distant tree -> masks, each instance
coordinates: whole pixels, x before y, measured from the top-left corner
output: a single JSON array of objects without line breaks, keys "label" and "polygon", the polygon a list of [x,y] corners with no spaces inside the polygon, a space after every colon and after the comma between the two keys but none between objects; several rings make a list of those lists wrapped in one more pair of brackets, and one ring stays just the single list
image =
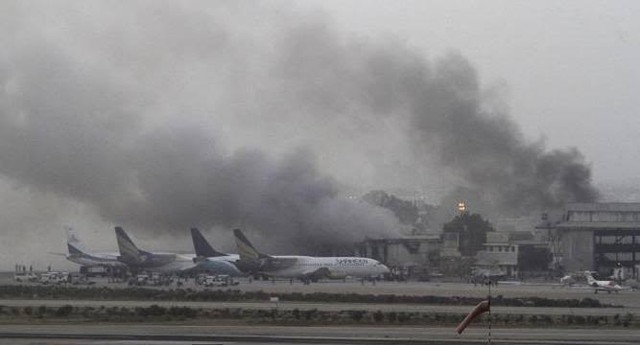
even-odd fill
[{"label": "distant tree", "polygon": [[441,260],[440,264],[440,268],[445,275],[452,276],[457,276],[462,278],[467,277],[472,273],[472,268],[476,261],[475,257],[450,257],[445,260]]},{"label": "distant tree", "polygon": [[440,251],[438,250],[435,250],[428,252],[427,256],[429,261],[429,264],[434,267],[439,267],[441,262]]},{"label": "distant tree", "polygon": [[363,200],[371,204],[391,210],[401,223],[409,225],[413,225],[417,223],[419,216],[418,208],[416,206],[413,202],[400,199],[381,190],[375,190],[377,191],[372,191],[366,194],[362,197]]},{"label": "distant tree", "polygon": [[520,246],[518,253],[518,265],[520,271],[543,271],[548,270],[551,263],[553,257],[549,249],[545,247],[543,248],[532,246]]},{"label": "distant tree", "polygon": [[466,212],[459,215],[455,216],[453,220],[443,225],[443,232],[448,233],[458,233],[459,243],[459,247],[458,249],[463,256],[475,256],[477,252],[482,249],[482,245],[486,242],[486,233],[495,230],[490,223],[482,218],[479,214],[471,214]]}]

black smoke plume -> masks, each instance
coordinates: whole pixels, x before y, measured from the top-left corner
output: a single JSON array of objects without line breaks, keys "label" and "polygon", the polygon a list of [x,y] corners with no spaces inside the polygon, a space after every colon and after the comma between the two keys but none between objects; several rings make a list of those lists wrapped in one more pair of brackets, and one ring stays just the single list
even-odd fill
[{"label": "black smoke plume", "polygon": [[308,57],[294,64],[295,68],[287,68],[288,77],[301,83],[308,80],[304,78],[311,71],[318,74],[312,81],[320,79],[323,83],[306,83],[294,89],[299,91],[298,98],[307,100],[307,104],[328,104],[333,113],[340,114],[353,107],[365,107],[368,121],[385,123],[390,117],[399,123],[406,121],[407,146],[413,145],[413,158],[416,163],[431,161],[443,167],[459,180],[458,184],[446,198],[452,201],[448,207],[453,208],[457,201],[473,199],[475,209],[493,214],[513,216],[535,214],[541,210],[558,208],[567,202],[593,202],[600,195],[591,183],[591,170],[581,153],[575,148],[547,151],[542,142],[528,142],[506,112],[490,107],[484,98],[475,69],[465,58],[456,53],[451,53],[431,63],[406,48],[388,44],[379,46],[339,45],[337,39],[327,39],[327,33],[314,27],[307,27],[292,33],[285,61],[303,54]]},{"label": "black smoke plume", "polygon": [[[482,94],[475,71],[465,59],[455,54],[437,63],[429,81],[425,82],[422,97],[414,98],[412,103],[413,119],[417,133],[417,139],[426,145],[432,145],[438,148],[440,161],[462,177],[468,186],[479,193],[482,200],[488,204],[485,209],[504,214],[521,215],[546,209],[555,209],[567,202],[591,202],[597,199],[598,193],[591,183],[591,172],[582,155],[577,149],[547,151],[541,143],[528,143],[507,115],[499,112],[483,109]],[[466,197],[462,192],[461,199]]]},{"label": "black smoke plume", "polygon": [[592,201],[597,195],[590,182],[590,170],[578,150],[548,151],[540,143],[528,143],[507,115],[486,108],[475,69],[460,55],[447,55],[433,63],[399,42],[345,38],[333,30],[331,20],[314,12],[289,14],[285,9],[256,4],[194,2],[180,3],[154,1],[115,6],[110,2],[71,4],[6,2],[0,5],[0,38],[4,42],[0,62],[0,174],[28,188],[56,194],[93,206],[105,220],[128,227],[185,234],[189,226],[243,226],[273,242],[286,242],[300,252],[312,252],[315,246],[362,239],[366,236],[397,236],[398,222],[388,211],[341,196],[341,190],[391,187],[417,188],[430,181],[431,173],[454,177],[446,187],[460,186],[477,192],[497,212],[512,213],[557,206],[566,201]]}]

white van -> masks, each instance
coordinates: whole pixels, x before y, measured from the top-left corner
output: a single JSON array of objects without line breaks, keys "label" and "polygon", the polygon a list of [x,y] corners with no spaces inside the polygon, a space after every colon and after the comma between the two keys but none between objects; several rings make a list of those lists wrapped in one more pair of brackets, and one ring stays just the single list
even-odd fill
[{"label": "white van", "polygon": [[45,284],[59,284],[66,283],[70,282],[70,276],[68,272],[47,272],[40,275],[40,283]]},{"label": "white van", "polygon": [[210,275],[212,276],[207,276],[204,280],[204,281],[203,285],[207,287],[225,287],[231,285],[237,285],[238,283],[233,281],[232,277],[228,275]]}]

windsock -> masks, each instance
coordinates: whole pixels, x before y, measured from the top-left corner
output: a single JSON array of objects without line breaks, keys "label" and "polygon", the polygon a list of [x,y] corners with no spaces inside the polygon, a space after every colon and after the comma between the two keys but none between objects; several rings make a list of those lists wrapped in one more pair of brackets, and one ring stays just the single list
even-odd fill
[{"label": "windsock", "polygon": [[490,310],[490,300],[484,300],[474,307],[473,309],[457,327],[456,330],[458,334],[461,334],[464,330],[471,322],[474,318]]}]

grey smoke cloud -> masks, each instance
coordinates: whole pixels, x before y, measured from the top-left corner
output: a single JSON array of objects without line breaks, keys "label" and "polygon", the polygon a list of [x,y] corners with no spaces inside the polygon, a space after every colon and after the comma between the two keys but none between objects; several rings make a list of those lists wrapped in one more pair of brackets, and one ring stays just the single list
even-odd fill
[{"label": "grey smoke cloud", "polygon": [[441,162],[460,174],[471,188],[478,191],[488,210],[510,215],[519,215],[560,207],[566,202],[592,202],[598,198],[598,193],[591,183],[591,171],[582,154],[576,148],[547,151],[541,142],[528,143],[507,114],[495,109],[484,109],[482,94],[475,71],[468,61],[455,53],[436,63],[431,85],[427,85],[427,91],[412,104],[418,140],[425,144],[438,147]]},{"label": "grey smoke cloud", "polygon": [[[184,235],[189,226],[196,225],[204,228],[241,226],[261,233],[272,242],[281,243],[300,252],[312,252],[318,246],[362,240],[365,236],[388,236],[397,234],[399,225],[389,211],[340,196],[338,183],[318,168],[312,151],[297,143],[274,154],[268,146],[226,149],[216,127],[225,126],[224,118],[215,115],[238,111],[242,118],[242,107],[269,102],[247,98],[255,76],[239,67],[255,68],[237,58],[238,51],[248,54],[252,48],[243,49],[243,38],[230,38],[226,31],[230,26],[208,25],[216,16],[181,8],[166,8],[148,4],[156,18],[141,19],[148,9],[139,8],[133,13],[141,18],[139,25],[124,29],[113,19],[118,9],[108,9],[105,15],[89,11],[94,21],[59,12],[64,29],[60,37],[50,37],[47,25],[40,31],[31,25],[39,15],[33,8],[15,7],[24,20],[15,25],[33,33],[10,45],[2,64],[2,93],[0,99],[0,173],[20,184],[92,205],[105,220],[142,230]],[[248,14],[239,7],[230,4],[227,9],[239,12],[239,18]],[[195,24],[191,20],[211,26],[210,32]],[[223,71],[231,61],[237,62],[232,71]],[[87,25],[94,33],[85,38]],[[168,28],[165,19],[177,25]],[[241,121],[251,121],[251,116],[245,115]]]},{"label": "grey smoke cloud", "polygon": [[[431,63],[407,48],[391,43],[376,45],[340,44],[340,40],[313,26],[297,29],[287,41],[284,61],[295,60],[294,68],[286,68],[287,77],[302,84],[297,87],[298,99],[308,100],[306,104],[328,104],[332,114],[341,114],[353,107],[362,107],[368,118],[356,118],[364,128],[380,123],[384,124],[390,117],[402,125],[400,129],[408,137],[407,146],[414,145],[411,153],[417,167],[423,162],[436,162],[462,181],[447,199],[476,199],[474,209],[494,214],[511,215],[522,215],[560,207],[566,202],[589,202],[598,199],[598,193],[591,183],[591,170],[582,154],[575,148],[547,151],[543,142],[528,142],[500,104],[492,105],[492,99],[487,100],[474,67],[463,57],[453,52]],[[305,83],[310,70],[313,77],[310,83]],[[296,60],[302,50],[307,58]]]},{"label": "grey smoke cloud", "polygon": [[187,226],[243,226],[274,242],[287,241],[301,251],[312,251],[313,246],[360,239],[366,236],[393,236],[400,226],[388,211],[341,197],[343,189],[381,187],[419,188],[436,176],[453,175],[460,185],[482,195],[495,211],[510,213],[555,206],[567,200],[590,201],[597,195],[590,183],[590,170],[578,150],[548,151],[540,143],[528,143],[508,116],[486,108],[476,70],[463,58],[453,54],[432,62],[396,41],[345,38],[333,30],[330,18],[314,12],[292,15],[282,8],[231,3],[165,3],[155,1],[115,6],[107,2],[84,4],[75,12],[63,4],[32,5],[6,1],[0,13],[1,37],[7,44],[0,60],[0,174],[20,184],[92,205],[105,220],[136,228],[185,234]]}]

